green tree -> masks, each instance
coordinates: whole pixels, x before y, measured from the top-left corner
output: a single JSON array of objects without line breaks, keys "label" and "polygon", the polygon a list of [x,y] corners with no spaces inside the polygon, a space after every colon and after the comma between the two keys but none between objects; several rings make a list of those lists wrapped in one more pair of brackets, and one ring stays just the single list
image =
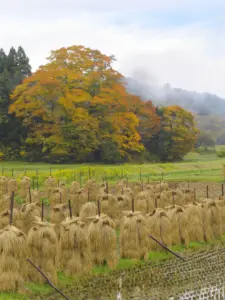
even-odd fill
[{"label": "green tree", "polygon": [[22,127],[20,120],[16,119],[13,114],[9,115],[8,113],[10,102],[10,95],[17,85],[21,83],[27,77],[31,75],[31,67],[29,63],[29,60],[24,51],[22,47],[20,46],[17,51],[12,47],[7,56],[2,48],[0,51],[0,138],[1,144],[0,142],[1,152],[4,148],[6,153],[10,154],[9,147],[15,153],[21,143],[21,139],[25,136],[26,132],[25,128]]}]

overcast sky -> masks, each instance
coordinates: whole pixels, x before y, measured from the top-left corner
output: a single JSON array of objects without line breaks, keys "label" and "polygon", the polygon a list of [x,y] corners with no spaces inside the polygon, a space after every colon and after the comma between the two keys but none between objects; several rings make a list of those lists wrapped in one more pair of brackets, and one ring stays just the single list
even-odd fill
[{"label": "overcast sky", "polygon": [[106,54],[114,54],[117,59],[115,67],[126,76],[134,77],[146,82],[161,84],[168,82],[173,86],[201,92],[209,91],[225,98],[225,0],[219,0],[94,0],[0,0],[0,46],[7,51],[12,46],[16,47],[22,45],[29,57],[34,71],[40,65],[45,63],[50,51],[62,47],[80,44],[97,49]]}]

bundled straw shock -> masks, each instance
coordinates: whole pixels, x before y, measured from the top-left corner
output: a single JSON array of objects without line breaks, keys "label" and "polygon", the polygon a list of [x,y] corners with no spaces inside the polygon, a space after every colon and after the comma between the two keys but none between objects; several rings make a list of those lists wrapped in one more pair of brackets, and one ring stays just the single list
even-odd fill
[{"label": "bundled straw shock", "polygon": [[71,276],[79,274],[83,274],[88,272],[91,270],[92,264],[90,249],[89,243],[86,235],[84,229],[85,224],[77,217],[67,218],[67,219],[61,223],[60,245],[59,262],[59,267],[64,271],[66,275]]},{"label": "bundled straw shock", "polygon": [[13,226],[9,225],[0,231],[0,292],[17,292],[21,291],[24,280],[26,276],[26,269],[24,261],[25,255],[26,237],[24,233]]},{"label": "bundled straw shock", "polygon": [[[161,209],[156,209],[151,213],[147,215],[147,223],[149,231],[149,233],[153,236],[158,240],[168,247],[172,247],[172,229],[171,222],[166,212]],[[150,239],[149,240],[149,250],[162,250],[161,246]]]},{"label": "bundled straw shock", "polygon": [[51,214],[51,223],[55,224],[55,231],[59,239],[60,235],[60,223],[66,219],[69,215],[68,205],[64,203],[65,204],[59,204],[54,207],[53,208]]},{"label": "bundled straw shock", "polygon": [[146,219],[138,212],[130,212],[121,220],[120,233],[120,237],[121,257],[124,258],[138,259],[143,259],[148,260],[148,229]]},{"label": "bundled straw shock", "polygon": [[[40,218],[36,218],[33,226],[28,233],[27,242],[27,246],[29,254],[29,258],[39,267],[54,284],[57,282],[56,259],[57,252],[58,242],[57,236],[54,229],[54,225],[47,222],[43,222]],[[44,284],[45,280],[31,265],[28,271],[30,280],[37,283]]]},{"label": "bundled straw shock", "polygon": [[88,229],[88,240],[90,241],[90,245],[92,256],[93,263],[101,265],[106,262],[110,268],[114,268],[117,264],[116,241],[116,237],[115,224],[109,217],[105,215],[96,216],[91,223]]}]

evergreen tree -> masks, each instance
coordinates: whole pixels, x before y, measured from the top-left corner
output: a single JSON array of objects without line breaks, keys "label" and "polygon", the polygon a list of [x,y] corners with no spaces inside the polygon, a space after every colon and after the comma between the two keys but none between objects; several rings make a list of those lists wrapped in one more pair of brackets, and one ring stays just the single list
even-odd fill
[{"label": "evergreen tree", "polygon": [[0,149],[1,152],[4,147],[19,148],[21,139],[24,134],[24,130],[22,127],[20,122],[13,115],[9,115],[8,111],[10,103],[10,95],[17,85],[21,84],[24,78],[31,75],[31,67],[29,63],[29,60],[25,53],[24,49],[20,46],[17,51],[12,46],[7,56],[2,48],[0,51]]}]

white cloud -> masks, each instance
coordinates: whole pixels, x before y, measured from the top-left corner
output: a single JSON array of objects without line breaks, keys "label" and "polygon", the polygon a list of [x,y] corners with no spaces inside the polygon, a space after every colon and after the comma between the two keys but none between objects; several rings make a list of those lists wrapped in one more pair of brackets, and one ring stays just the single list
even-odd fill
[{"label": "white cloud", "polygon": [[[143,69],[161,82],[169,82],[174,86],[202,92],[208,91],[225,97],[225,41],[225,30],[220,29],[220,33],[215,29],[204,28],[201,23],[178,28],[144,28],[132,21],[126,25],[112,24],[108,22],[108,16],[113,14],[109,11],[110,3],[114,3],[114,10],[125,10],[127,4],[130,9],[143,9],[167,8],[168,4],[179,7],[187,5],[190,9],[194,1],[182,1],[178,0],[166,1],[130,1],[126,0],[110,2],[100,0],[96,3],[96,7],[91,6],[92,1],[77,1],[78,5],[72,14],[69,10],[74,1],[68,0],[58,2],[50,0],[45,2],[41,0],[28,3],[38,2],[43,11],[43,16],[30,17],[17,14],[18,17],[10,18],[7,14],[11,4],[14,8],[15,13],[25,7],[26,0],[19,1],[15,0],[1,0],[4,13],[1,18],[2,9],[0,13],[0,26],[5,29],[0,31],[1,47],[8,50],[10,46],[22,45],[30,58],[34,69],[45,62],[45,58],[49,55],[50,50],[72,45],[79,44],[98,49],[108,55],[115,54],[118,61],[114,66],[127,76],[131,75],[137,70]],[[207,7],[211,1],[198,0],[198,9],[204,2]],[[54,14],[48,16],[46,10],[51,10],[51,4]],[[26,8],[34,13],[34,7],[29,4]],[[104,14],[99,12],[91,13],[94,9],[108,12]],[[222,7],[225,1],[213,1]],[[61,2],[62,13],[59,12],[60,4]]]}]

